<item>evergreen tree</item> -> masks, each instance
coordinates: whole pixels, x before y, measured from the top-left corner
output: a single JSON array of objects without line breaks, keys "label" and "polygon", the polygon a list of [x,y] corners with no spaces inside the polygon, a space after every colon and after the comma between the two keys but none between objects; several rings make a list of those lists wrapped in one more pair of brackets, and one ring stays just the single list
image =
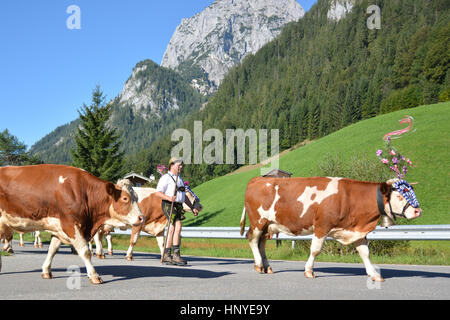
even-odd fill
[{"label": "evergreen tree", "polygon": [[90,106],[83,105],[82,109],[78,111],[79,113],[81,124],[75,136],[76,148],[71,150],[73,161],[73,165],[83,169],[104,180],[110,181],[114,181],[123,175],[123,171],[124,153],[120,149],[121,142],[119,133],[113,128],[109,128],[107,124],[112,112],[112,105],[104,103],[105,98],[100,90],[99,86],[93,91],[92,102]]},{"label": "evergreen tree", "polygon": [[4,166],[5,165],[10,165],[14,166],[17,165],[21,165],[26,159],[26,145],[19,141],[17,137],[14,136],[9,133],[8,129],[6,129],[0,133],[0,165]]},{"label": "evergreen tree", "polygon": [[27,148],[25,144],[19,141],[17,137],[9,133],[8,129],[6,129],[2,132],[0,132],[0,166],[17,166],[24,165],[37,164],[42,163],[37,156],[31,156],[26,150]]}]

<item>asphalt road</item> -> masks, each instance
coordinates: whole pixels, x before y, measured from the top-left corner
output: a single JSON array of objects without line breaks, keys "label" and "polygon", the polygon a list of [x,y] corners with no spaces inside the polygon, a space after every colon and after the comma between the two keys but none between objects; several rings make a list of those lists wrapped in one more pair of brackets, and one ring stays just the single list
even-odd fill
[{"label": "asphalt road", "polygon": [[14,248],[16,252],[13,256],[2,257],[3,266],[0,276],[0,299],[38,300],[43,299],[109,300],[114,299],[185,300],[327,300],[333,299],[344,300],[376,299],[391,300],[435,300],[450,299],[450,266],[377,265],[386,281],[382,283],[372,283],[367,277],[362,264],[351,264],[316,262],[315,267],[316,279],[306,279],[303,274],[305,262],[283,261],[272,261],[271,265],[276,274],[262,275],[253,271],[253,261],[246,259],[231,259],[188,256],[189,265],[185,267],[167,266],[160,265],[159,254],[134,253],[135,260],[131,262],[124,260],[125,252],[116,252],[114,256],[108,256],[104,261],[93,257],[93,264],[105,283],[97,286],[89,284],[84,265],[79,257],[71,254],[68,247],[62,247],[54,259],[52,269],[54,280],[41,280],[41,267],[46,255],[46,247],[35,250],[29,242],[21,249],[15,241]]}]

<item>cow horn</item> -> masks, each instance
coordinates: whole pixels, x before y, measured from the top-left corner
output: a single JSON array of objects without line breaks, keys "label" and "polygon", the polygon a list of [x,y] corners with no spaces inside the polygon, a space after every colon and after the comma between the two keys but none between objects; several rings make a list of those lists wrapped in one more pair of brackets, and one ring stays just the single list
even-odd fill
[{"label": "cow horn", "polygon": [[413,182],[408,184],[412,185],[416,185],[420,183],[418,182]]}]

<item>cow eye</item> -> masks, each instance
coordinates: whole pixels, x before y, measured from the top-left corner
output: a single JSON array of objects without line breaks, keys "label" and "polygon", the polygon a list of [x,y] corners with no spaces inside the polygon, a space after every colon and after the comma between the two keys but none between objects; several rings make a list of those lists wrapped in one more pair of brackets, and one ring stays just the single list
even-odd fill
[{"label": "cow eye", "polygon": [[125,202],[128,202],[128,197],[125,196],[121,199]]}]

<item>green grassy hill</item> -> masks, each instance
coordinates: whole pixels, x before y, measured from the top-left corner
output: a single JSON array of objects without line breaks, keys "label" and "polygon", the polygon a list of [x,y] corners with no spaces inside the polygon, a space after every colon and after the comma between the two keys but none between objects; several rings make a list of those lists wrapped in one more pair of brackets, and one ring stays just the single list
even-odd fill
[{"label": "green grassy hill", "polygon": [[[415,188],[418,199],[424,212],[422,217],[414,221],[415,224],[450,224],[450,164],[449,157],[450,135],[450,102],[437,104],[407,109],[383,115],[356,123],[318,140],[290,152],[280,158],[280,169],[292,172],[294,177],[311,176],[317,168],[317,164],[328,154],[340,154],[344,157],[349,157],[355,153],[371,155],[376,159],[375,150],[384,146],[382,138],[385,133],[403,128],[398,121],[407,114],[415,118],[415,132],[398,139],[393,140],[392,145],[415,163],[416,167],[411,169],[405,179],[410,182],[416,181],[420,183]],[[260,175],[260,168],[244,172],[220,177],[198,186],[194,190],[200,198],[205,209],[200,214],[195,220],[191,215],[187,215],[184,226],[238,226],[244,203],[244,196],[247,183],[252,178]],[[403,220],[397,220],[397,224],[401,224]]]}]

